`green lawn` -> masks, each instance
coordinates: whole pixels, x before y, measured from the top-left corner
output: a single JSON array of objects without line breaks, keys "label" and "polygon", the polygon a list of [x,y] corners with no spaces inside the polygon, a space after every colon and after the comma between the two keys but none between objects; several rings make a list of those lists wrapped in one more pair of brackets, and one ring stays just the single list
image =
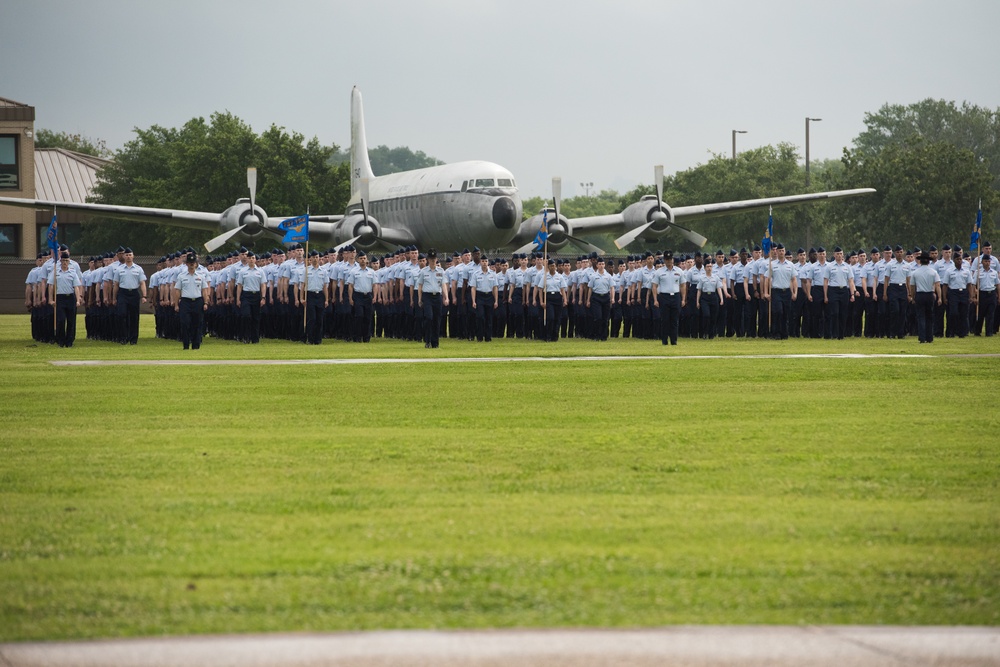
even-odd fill
[{"label": "green lawn", "polygon": [[[706,359],[292,366],[52,367],[50,359],[186,359],[178,344],[152,339],[148,317],[136,348],[81,341],[71,350],[32,345],[24,316],[1,316],[0,326],[0,640],[17,640],[229,632],[435,627],[646,626],[681,623],[999,624],[1000,608],[1000,414],[996,402],[1000,358]],[[256,347],[206,340],[200,358],[443,357],[561,355],[732,355],[789,353],[1000,354],[998,339],[969,338],[918,345],[916,341],[684,341],[675,349],[644,341],[474,344],[444,340],[438,351],[395,341],[314,346],[266,342]]]}]

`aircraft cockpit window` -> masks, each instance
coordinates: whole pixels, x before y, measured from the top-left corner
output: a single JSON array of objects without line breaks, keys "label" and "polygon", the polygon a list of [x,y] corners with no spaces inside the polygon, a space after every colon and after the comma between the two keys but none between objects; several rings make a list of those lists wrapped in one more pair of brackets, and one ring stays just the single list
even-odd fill
[{"label": "aircraft cockpit window", "polygon": [[484,187],[493,187],[495,184],[493,179],[476,179],[475,183],[475,187],[479,188]]},{"label": "aircraft cockpit window", "polygon": [[499,187],[513,187],[513,179],[506,179],[502,178],[497,181]]},{"label": "aircraft cockpit window", "polygon": [[463,181],[461,188],[462,193],[467,191],[468,181]]}]

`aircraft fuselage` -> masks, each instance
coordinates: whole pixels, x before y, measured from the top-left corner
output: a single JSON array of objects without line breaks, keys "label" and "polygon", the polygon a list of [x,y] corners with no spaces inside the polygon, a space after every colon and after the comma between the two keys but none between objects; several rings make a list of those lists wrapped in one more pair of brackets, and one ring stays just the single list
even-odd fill
[{"label": "aircraft fuselage", "polygon": [[[483,161],[469,161],[374,177],[369,184],[369,215],[384,229],[405,229],[417,239],[422,250],[432,247],[443,250],[452,250],[465,245],[478,245],[484,248],[500,248],[509,243],[518,231],[522,217],[522,206],[512,174],[500,165]],[[356,192],[348,206],[348,216],[353,218],[360,210],[360,193]],[[349,235],[354,230],[343,230]]]}]

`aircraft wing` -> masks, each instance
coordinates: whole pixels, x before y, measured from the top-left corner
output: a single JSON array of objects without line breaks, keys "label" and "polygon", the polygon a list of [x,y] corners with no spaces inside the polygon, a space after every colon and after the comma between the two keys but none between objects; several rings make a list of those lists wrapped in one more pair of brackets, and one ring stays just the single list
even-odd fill
[{"label": "aircraft wing", "polygon": [[699,219],[711,217],[717,217],[750,210],[791,205],[806,202],[858,196],[875,192],[874,188],[858,188],[860,189],[832,191],[747,200],[702,205],[671,207],[675,219]]},{"label": "aircraft wing", "polygon": [[575,218],[568,219],[572,227],[574,234],[593,234],[622,231],[625,223],[624,215],[621,213],[607,215]]},{"label": "aircraft wing", "polygon": [[[582,249],[589,251],[600,250],[578,237],[586,235],[610,233],[618,236],[614,243],[621,249],[645,234],[657,238],[669,229],[698,246],[704,246],[707,241],[705,237],[679,222],[716,217],[758,209],[787,206],[803,203],[866,195],[876,192],[871,187],[848,190],[830,191],[698,205],[671,207],[659,203],[659,198],[646,197],[628,206],[621,213],[575,218],[560,217],[559,221],[551,220],[549,230],[550,239],[554,233],[562,243],[569,242]],[[533,217],[523,225],[515,244],[519,246],[517,252],[526,252],[533,244],[533,237],[542,224],[542,214]]]},{"label": "aircraft wing", "polygon": [[[857,189],[833,191],[727,202],[699,205],[671,207],[675,221],[684,218],[691,220],[727,215],[757,209],[785,206],[806,202],[858,196],[875,192],[874,188],[861,188]],[[625,220],[623,213],[569,219],[575,234],[590,234],[622,231]]]},{"label": "aircraft wing", "polygon": [[48,210],[52,209],[78,212],[91,215],[143,222],[152,222],[209,231],[218,231],[221,217],[219,213],[97,204],[64,202],[29,199],[0,197],[0,205],[4,205],[41,210]]}]

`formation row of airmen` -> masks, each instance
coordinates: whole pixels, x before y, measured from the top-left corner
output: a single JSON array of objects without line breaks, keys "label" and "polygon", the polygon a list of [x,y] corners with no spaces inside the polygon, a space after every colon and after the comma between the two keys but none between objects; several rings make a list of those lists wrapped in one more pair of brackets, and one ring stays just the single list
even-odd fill
[{"label": "formation row of airmen", "polygon": [[71,257],[67,247],[63,244],[59,249],[59,262],[55,263],[50,253],[40,253],[25,282],[25,304],[31,313],[32,336],[36,341],[54,343],[71,348],[76,339],[76,314],[79,306],[85,306],[86,338],[135,345],[138,341],[140,307],[147,299],[146,277],[143,268],[134,262],[134,254],[130,248],[119,247],[117,251],[90,258],[88,268],[84,271]]},{"label": "formation row of airmen", "polygon": [[[991,335],[997,331],[997,267],[985,242],[982,254],[972,258],[957,247],[904,250],[901,246],[846,253],[837,246],[829,260],[825,248],[798,249],[794,262],[780,243],[766,254],[758,247],[674,258],[669,252],[648,252],[615,262],[593,254],[573,260],[546,258],[539,254],[490,259],[476,247],[439,259],[433,250],[424,255],[412,246],[378,258],[352,247],[306,252],[300,244],[256,255],[245,248],[201,261],[191,248],[162,257],[148,281],[127,247],[91,259],[86,272],[65,255],[53,275],[51,257],[42,254],[26,282],[26,303],[32,311],[33,334],[39,341],[52,338],[52,302],[63,332],[55,342],[72,346],[70,311],[85,304],[87,338],[136,344],[140,304],[147,299],[154,308],[157,337],[181,340],[185,348],[199,348],[203,334],[255,344],[262,336],[318,344],[328,338],[367,343],[373,336],[421,341],[428,347],[437,347],[442,336],[487,342],[495,336],[555,341],[562,337],[659,339],[665,346],[685,337],[713,338],[717,336],[787,338],[902,337],[916,333],[922,342],[940,336]],[[933,294],[929,312],[923,294]],[[45,288],[56,277],[54,294]],[[73,308],[68,297],[79,292]]]}]

